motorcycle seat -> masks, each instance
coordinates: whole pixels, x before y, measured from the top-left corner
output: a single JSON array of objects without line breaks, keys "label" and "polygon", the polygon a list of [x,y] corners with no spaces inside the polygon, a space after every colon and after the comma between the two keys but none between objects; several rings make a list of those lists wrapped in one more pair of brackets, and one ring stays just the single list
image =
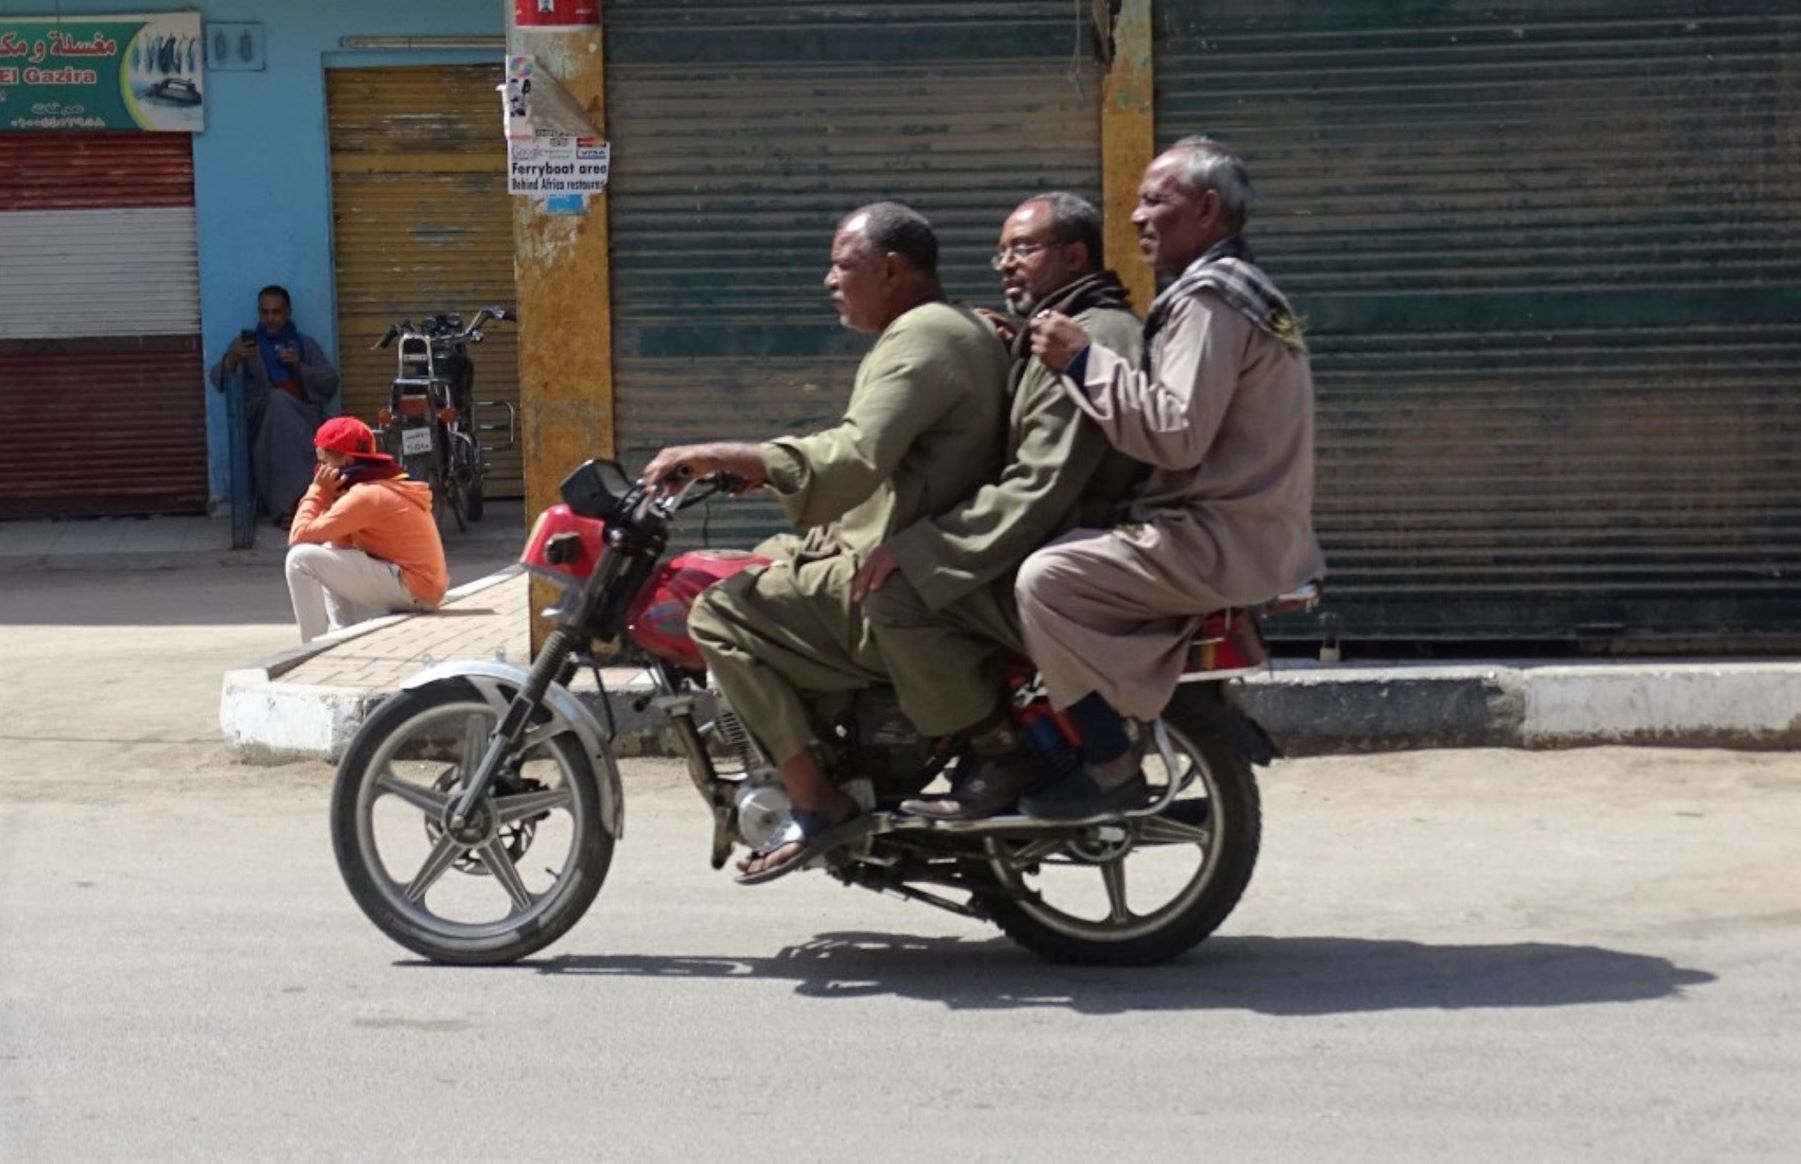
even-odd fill
[{"label": "motorcycle seat", "polygon": [[1206,678],[1213,679],[1258,669],[1267,664],[1269,655],[1258,621],[1260,616],[1302,612],[1313,609],[1321,599],[1322,588],[1318,581],[1311,580],[1292,590],[1274,597],[1255,609],[1227,608],[1207,615],[1190,645],[1183,672],[1184,681]]}]

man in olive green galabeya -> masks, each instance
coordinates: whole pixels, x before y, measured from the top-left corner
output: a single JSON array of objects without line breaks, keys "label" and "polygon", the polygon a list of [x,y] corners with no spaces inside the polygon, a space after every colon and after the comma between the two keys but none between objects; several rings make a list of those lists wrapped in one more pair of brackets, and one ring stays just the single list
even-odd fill
[{"label": "man in olive green galabeya", "polygon": [[937,274],[937,238],[925,218],[897,203],[877,203],[855,211],[839,223],[824,283],[845,326],[879,334],[859,368],[844,417],[836,426],[806,436],[673,447],[658,453],[644,473],[654,483],[727,471],[753,487],[770,487],[802,536],[787,557],[720,582],[701,595],[690,616],[690,630],[724,698],[776,764],[794,811],[776,836],[741,866],[745,884],[770,880],[860,836],[870,824],[856,803],[829,778],[812,750],[811,702],[821,695],[853,691],[885,679],[885,669],[874,637],[852,597],[853,578],[868,555],[898,531],[952,507],[998,473],[1004,438],[1008,358],[993,329],[972,311],[946,303]]},{"label": "man in olive green galabeya", "polygon": [[923,734],[966,741],[970,755],[958,765],[949,795],[905,801],[904,811],[954,820],[1000,813],[1039,780],[1042,771],[1011,720],[998,671],[1006,656],[1025,656],[1013,591],[1015,570],[1031,551],[1071,528],[1105,522],[1141,473],[1140,463],[1112,449],[1104,432],[1075,405],[1047,367],[1032,355],[1026,320],[1038,311],[1059,310],[1129,359],[1139,351],[1141,328],[1123,284],[1102,262],[1102,219],[1095,207],[1073,194],[1052,191],[1026,200],[1004,221],[994,262],[1011,317],[999,323],[1012,348],[1006,462],[998,476],[949,511],[924,517],[893,536],[870,556],[859,575],[857,590],[903,710]]}]

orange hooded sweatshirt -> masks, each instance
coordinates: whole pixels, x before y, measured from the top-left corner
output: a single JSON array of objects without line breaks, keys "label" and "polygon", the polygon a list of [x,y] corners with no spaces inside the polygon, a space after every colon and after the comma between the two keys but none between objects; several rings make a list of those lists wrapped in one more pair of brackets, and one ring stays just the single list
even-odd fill
[{"label": "orange hooded sweatshirt", "polygon": [[337,548],[352,548],[399,566],[402,584],[419,602],[432,607],[441,601],[448,587],[448,574],[443,547],[431,509],[431,491],[427,484],[398,477],[356,484],[334,497],[315,481],[299,503],[289,531],[289,544],[329,544]]}]

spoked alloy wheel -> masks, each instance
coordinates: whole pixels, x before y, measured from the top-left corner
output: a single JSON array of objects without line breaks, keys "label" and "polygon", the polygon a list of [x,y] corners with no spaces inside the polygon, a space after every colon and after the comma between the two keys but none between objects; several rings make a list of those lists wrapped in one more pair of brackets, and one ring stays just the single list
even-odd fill
[{"label": "spoked alloy wheel", "polygon": [[468,774],[477,767],[509,693],[491,687],[486,695],[466,679],[447,679],[385,700],[357,734],[338,769],[331,808],[332,837],[340,871],[357,903],[374,923],[398,943],[436,962],[499,965],[525,956],[560,938],[586,911],[605,878],[614,845],[603,826],[595,775],[578,737],[547,722],[532,731],[469,820],[453,828],[452,809]]},{"label": "spoked alloy wheel", "polygon": [[[1209,936],[1237,904],[1251,877],[1260,842],[1260,806],[1251,765],[1224,744],[1203,733],[1193,715],[1184,715],[1180,693],[1163,719],[1177,764],[1176,779],[1189,779],[1188,787],[1163,813],[1034,838],[1008,837],[988,841],[989,871],[1001,891],[988,901],[989,912],[1008,936],[1044,958],[1059,962],[1120,965],[1152,964],[1178,956]],[[1159,789],[1169,776],[1165,761],[1154,746],[1144,760],[1147,779]]]}]

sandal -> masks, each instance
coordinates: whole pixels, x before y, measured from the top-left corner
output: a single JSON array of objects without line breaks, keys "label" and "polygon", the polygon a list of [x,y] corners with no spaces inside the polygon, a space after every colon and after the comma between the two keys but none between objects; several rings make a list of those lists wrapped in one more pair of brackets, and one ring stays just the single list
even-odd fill
[{"label": "sandal", "polygon": [[989,818],[1014,805],[1021,796],[1030,792],[1043,780],[1044,772],[1033,753],[1022,749],[992,757],[968,757],[961,764],[948,794],[910,798],[901,802],[899,809],[909,814],[937,820],[972,820]]},{"label": "sandal", "polygon": [[771,881],[803,867],[816,858],[859,839],[874,829],[876,821],[872,814],[861,813],[843,822],[834,822],[822,813],[799,809],[790,810],[789,818],[775,833],[751,854],[753,860],[766,857],[791,844],[799,843],[804,846],[799,853],[779,864],[736,877],[737,884],[756,885]]}]

